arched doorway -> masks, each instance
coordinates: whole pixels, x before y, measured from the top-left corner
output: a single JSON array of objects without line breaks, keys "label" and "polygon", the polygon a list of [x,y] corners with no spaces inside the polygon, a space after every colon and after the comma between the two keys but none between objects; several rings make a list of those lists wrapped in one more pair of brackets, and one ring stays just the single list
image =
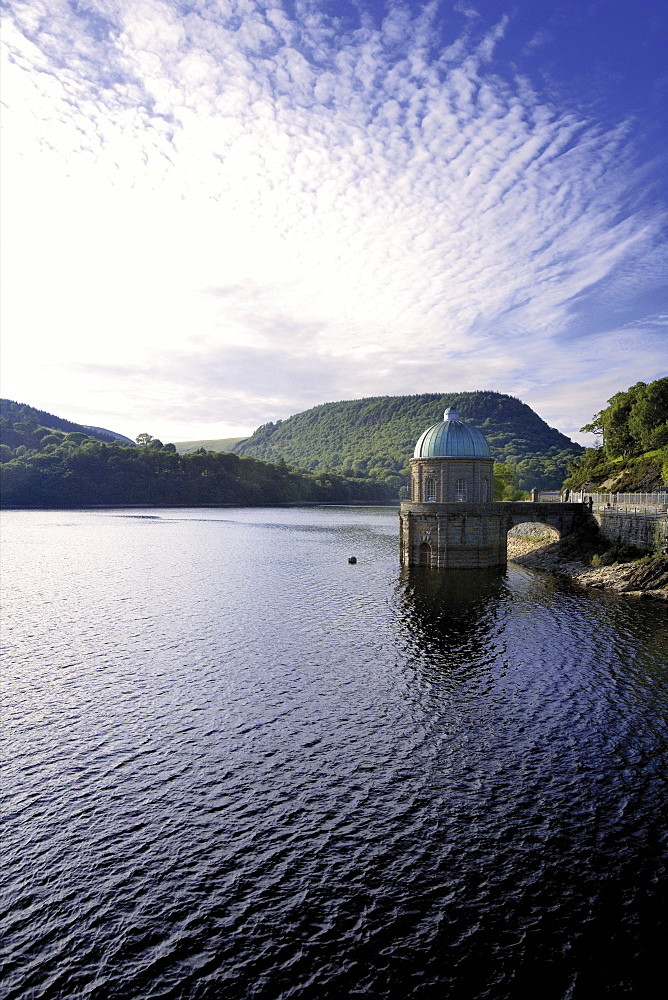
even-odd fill
[{"label": "arched doorway", "polygon": [[424,566],[431,566],[431,547],[428,543],[424,542],[419,545],[419,565]]}]

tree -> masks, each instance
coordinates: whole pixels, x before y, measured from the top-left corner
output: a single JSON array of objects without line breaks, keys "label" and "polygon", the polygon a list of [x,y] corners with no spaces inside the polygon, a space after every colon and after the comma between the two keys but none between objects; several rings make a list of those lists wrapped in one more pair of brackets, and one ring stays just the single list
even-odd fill
[{"label": "tree", "polygon": [[517,482],[516,471],[512,465],[504,463],[495,463],[493,474],[493,499],[496,501],[514,501],[524,499],[524,492],[517,488]]},{"label": "tree", "polygon": [[607,451],[610,457],[620,457],[629,456],[637,452],[638,448],[629,424],[629,418],[640,386],[644,387],[644,383],[640,383],[625,392],[616,393],[609,401],[609,405],[601,414],[604,426]]},{"label": "tree", "polygon": [[629,429],[640,451],[648,451],[668,444],[668,376],[646,385],[640,383],[635,387],[638,391],[629,415]]},{"label": "tree", "polygon": [[580,432],[587,433],[593,433],[599,440],[597,440],[594,447],[599,448],[605,445],[605,434],[602,419],[602,412],[595,414],[590,423],[585,425],[580,428]]},{"label": "tree", "polygon": [[639,382],[625,390],[618,392],[608,400],[608,406],[594,416],[591,423],[585,425],[580,430],[602,435],[604,450],[608,459],[635,456],[668,444],[668,378],[662,378],[650,383]]},{"label": "tree", "polygon": [[67,443],[74,444],[78,446],[82,444],[88,440],[88,436],[81,432],[70,432],[65,435],[65,440]]}]

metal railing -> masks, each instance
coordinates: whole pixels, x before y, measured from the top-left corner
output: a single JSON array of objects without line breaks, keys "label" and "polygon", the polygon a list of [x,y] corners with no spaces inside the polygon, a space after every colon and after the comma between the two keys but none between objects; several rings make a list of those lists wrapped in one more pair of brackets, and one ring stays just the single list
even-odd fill
[{"label": "metal railing", "polygon": [[590,496],[596,506],[611,507],[665,507],[668,503],[668,493],[664,492],[640,493],[597,493],[584,494],[587,500]]},{"label": "metal railing", "polygon": [[668,512],[668,492],[660,491],[648,493],[609,493],[578,491],[572,491],[568,497],[569,502],[591,503],[592,507],[600,512],[635,514],[650,517],[665,517]]},{"label": "metal railing", "polygon": [[540,491],[537,496],[538,502],[553,502],[590,503],[596,510],[608,510],[619,513],[645,513],[649,516],[665,516],[668,512],[668,491],[657,491],[649,493],[601,493],[582,491]]},{"label": "metal railing", "polygon": [[591,498],[596,506],[658,506],[665,507],[668,503],[668,492],[636,493],[617,493],[603,492],[571,491],[569,497],[570,502],[586,502]]}]

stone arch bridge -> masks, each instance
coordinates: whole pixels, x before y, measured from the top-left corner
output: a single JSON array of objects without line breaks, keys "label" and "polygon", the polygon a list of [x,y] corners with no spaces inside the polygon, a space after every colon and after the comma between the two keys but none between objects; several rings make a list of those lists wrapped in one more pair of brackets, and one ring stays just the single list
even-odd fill
[{"label": "stone arch bridge", "polygon": [[560,538],[593,524],[594,520],[586,504],[553,502],[465,503],[403,502],[400,506],[400,532],[401,560],[403,565],[421,565],[433,568],[467,568],[503,566],[507,563],[507,533],[513,526],[531,521],[544,524],[556,530]]}]

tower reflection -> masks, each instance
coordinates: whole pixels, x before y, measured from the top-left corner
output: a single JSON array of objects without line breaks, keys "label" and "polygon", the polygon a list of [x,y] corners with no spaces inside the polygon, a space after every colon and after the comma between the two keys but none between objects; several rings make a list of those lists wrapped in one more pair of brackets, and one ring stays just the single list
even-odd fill
[{"label": "tower reflection", "polygon": [[426,654],[432,660],[435,656],[446,665],[461,666],[463,662],[488,661],[490,654],[495,655],[499,652],[499,614],[507,596],[507,587],[504,570],[496,568],[475,570],[434,570],[424,567],[407,567],[402,571],[397,588],[397,598],[402,620],[401,625],[412,653]]}]

